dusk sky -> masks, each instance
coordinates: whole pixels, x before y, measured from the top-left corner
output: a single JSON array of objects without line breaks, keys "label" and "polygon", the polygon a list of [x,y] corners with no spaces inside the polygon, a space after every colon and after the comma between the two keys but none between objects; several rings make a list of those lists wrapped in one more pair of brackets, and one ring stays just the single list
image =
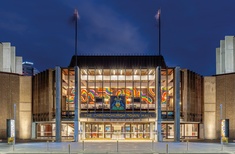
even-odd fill
[{"label": "dusk sky", "polygon": [[84,55],[158,55],[158,29],[155,17],[158,9],[161,8],[162,44],[162,53],[168,66],[178,66],[182,68],[186,68],[202,75],[215,75],[215,54],[216,48],[220,46],[220,41],[227,35],[235,35],[235,0],[141,0],[6,0],[1,2],[0,7],[0,42],[11,42],[12,46],[16,46],[16,56],[22,56],[24,61],[29,61],[34,62],[35,67],[41,71],[58,66],[66,67],[69,65],[72,55],[74,55],[74,25],[69,21],[73,15],[74,9],[78,9],[80,19],[78,25],[78,53]]}]

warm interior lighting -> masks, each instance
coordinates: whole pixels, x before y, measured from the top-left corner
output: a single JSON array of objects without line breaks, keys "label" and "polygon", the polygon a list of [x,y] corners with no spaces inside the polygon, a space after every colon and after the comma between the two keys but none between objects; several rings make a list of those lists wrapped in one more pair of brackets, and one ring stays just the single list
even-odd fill
[{"label": "warm interior lighting", "polygon": [[113,74],[115,75],[115,70],[113,70]]},{"label": "warm interior lighting", "polygon": [[120,73],[122,76],[122,69]]},{"label": "warm interior lighting", "polygon": [[136,69],[134,74],[136,75],[137,74],[137,70]]},{"label": "warm interior lighting", "polygon": [[152,70],[150,70],[149,75],[152,73]]},{"label": "warm interior lighting", "polygon": [[110,100],[108,98],[104,98],[104,101],[107,102]]},{"label": "warm interior lighting", "polygon": [[99,74],[101,75],[101,70],[99,70]]},{"label": "warm interior lighting", "polygon": [[84,69],[84,73],[87,75],[86,69],[85,71]]},{"label": "warm interior lighting", "polygon": [[127,101],[130,102],[133,100],[130,98],[128,98]]}]

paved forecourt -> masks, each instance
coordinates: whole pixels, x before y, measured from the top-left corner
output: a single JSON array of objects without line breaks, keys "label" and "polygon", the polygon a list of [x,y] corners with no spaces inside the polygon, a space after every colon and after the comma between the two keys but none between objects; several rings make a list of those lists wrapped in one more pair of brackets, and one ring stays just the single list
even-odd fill
[{"label": "paved forecourt", "polygon": [[235,143],[227,143],[222,146],[218,143],[213,143],[191,142],[163,142],[141,141],[137,141],[133,142],[129,141],[83,141],[81,142],[62,142],[58,143],[54,142],[38,142],[20,143],[16,143],[15,146],[4,143],[0,143],[0,154],[26,153],[28,154],[45,153],[78,154],[98,153],[113,154],[117,153],[124,154],[131,153],[135,154],[136,153],[147,154],[170,153],[235,153]]}]

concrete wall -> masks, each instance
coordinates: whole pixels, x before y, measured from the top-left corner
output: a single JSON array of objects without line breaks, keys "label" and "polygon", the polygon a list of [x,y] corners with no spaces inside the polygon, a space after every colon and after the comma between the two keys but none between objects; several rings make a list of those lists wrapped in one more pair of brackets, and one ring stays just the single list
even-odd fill
[{"label": "concrete wall", "polygon": [[23,70],[22,61],[23,63],[23,58],[18,56],[14,58],[16,59],[15,65],[16,63],[15,69],[15,73],[22,74]]},{"label": "concrete wall", "polygon": [[235,72],[235,49],[234,44],[235,46],[235,41],[234,36],[225,36],[225,40],[220,40],[220,47],[218,48],[216,48],[216,74],[220,74],[229,73]]},{"label": "concrete wall", "polygon": [[19,75],[10,73],[0,73],[0,111],[1,115],[0,126],[0,138],[6,138],[6,120],[9,119],[13,119],[14,117],[14,104],[16,104],[16,137],[20,136],[19,135],[19,93]]},{"label": "concrete wall", "polygon": [[234,72],[234,64],[233,66],[234,62],[234,36],[225,36],[225,73]]},{"label": "concrete wall", "polygon": [[32,115],[32,77],[30,76],[20,76],[20,85],[19,106],[19,138],[24,139],[30,139],[31,137],[31,133]]},{"label": "concrete wall", "polygon": [[222,118],[225,119],[229,119],[229,137],[233,139],[235,138],[235,115],[234,117],[235,109],[235,75],[234,73],[232,74],[228,74],[216,76],[216,103],[217,101],[216,108],[216,126],[217,138],[221,137],[220,136],[220,104],[222,104]]},{"label": "concrete wall", "polygon": [[11,48],[11,61],[10,59],[11,65],[11,72],[15,73],[16,71],[15,70],[16,62],[15,57],[16,55],[15,51],[15,47],[13,45]]},{"label": "concrete wall", "polygon": [[222,67],[221,63],[220,59],[221,60],[220,48],[216,48],[216,74],[221,74]]},{"label": "concrete wall", "polygon": [[32,111],[31,113],[32,95],[32,82],[31,77],[21,76],[18,74],[0,72],[0,111],[1,115],[0,124],[0,139],[4,139],[7,137],[6,134],[6,120],[9,119],[13,119],[14,117],[14,104],[16,104],[16,138],[25,139],[29,139],[31,136],[31,119]]},{"label": "concrete wall", "polygon": [[3,69],[3,59],[2,61],[3,57],[3,45],[0,41],[0,70],[2,73]]},{"label": "concrete wall", "polygon": [[15,73],[22,74],[22,61],[23,61],[22,57],[16,57],[16,54],[15,47],[10,45],[12,44],[10,43],[0,43],[0,72],[4,72]]},{"label": "concrete wall", "polygon": [[205,139],[215,139],[217,138],[216,133],[216,78],[214,77],[204,77],[204,135]]},{"label": "concrete wall", "polygon": [[11,72],[11,48],[10,43],[3,43],[3,60],[2,58],[3,62],[3,71],[6,72]]}]

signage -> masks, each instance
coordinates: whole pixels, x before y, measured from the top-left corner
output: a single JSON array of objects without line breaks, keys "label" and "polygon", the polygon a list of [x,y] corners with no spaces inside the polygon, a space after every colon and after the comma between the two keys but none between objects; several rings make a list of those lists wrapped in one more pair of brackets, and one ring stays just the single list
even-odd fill
[{"label": "signage", "polygon": [[15,137],[15,121],[12,119],[7,119],[7,137]]},{"label": "signage", "polygon": [[147,113],[136,112],[132,113],[81,113],[80,116],[82,118],[94,118],[101,119],[105,118],[108,119],[106,118],[115,119],[126,119],[131,118],[135,119],[146,118],[156,118],[156,116],[155,112]]},{"label": "signage", "polygon": [[125,110],[125,96],[111,96],[110,104],[111,103],[110,105],[111,107],[111,110],[116,111],[120,111]]},{"label": "signage", "polygon": [[229,119],[222,119],[221,122],[221,137],[229,137]]}]

